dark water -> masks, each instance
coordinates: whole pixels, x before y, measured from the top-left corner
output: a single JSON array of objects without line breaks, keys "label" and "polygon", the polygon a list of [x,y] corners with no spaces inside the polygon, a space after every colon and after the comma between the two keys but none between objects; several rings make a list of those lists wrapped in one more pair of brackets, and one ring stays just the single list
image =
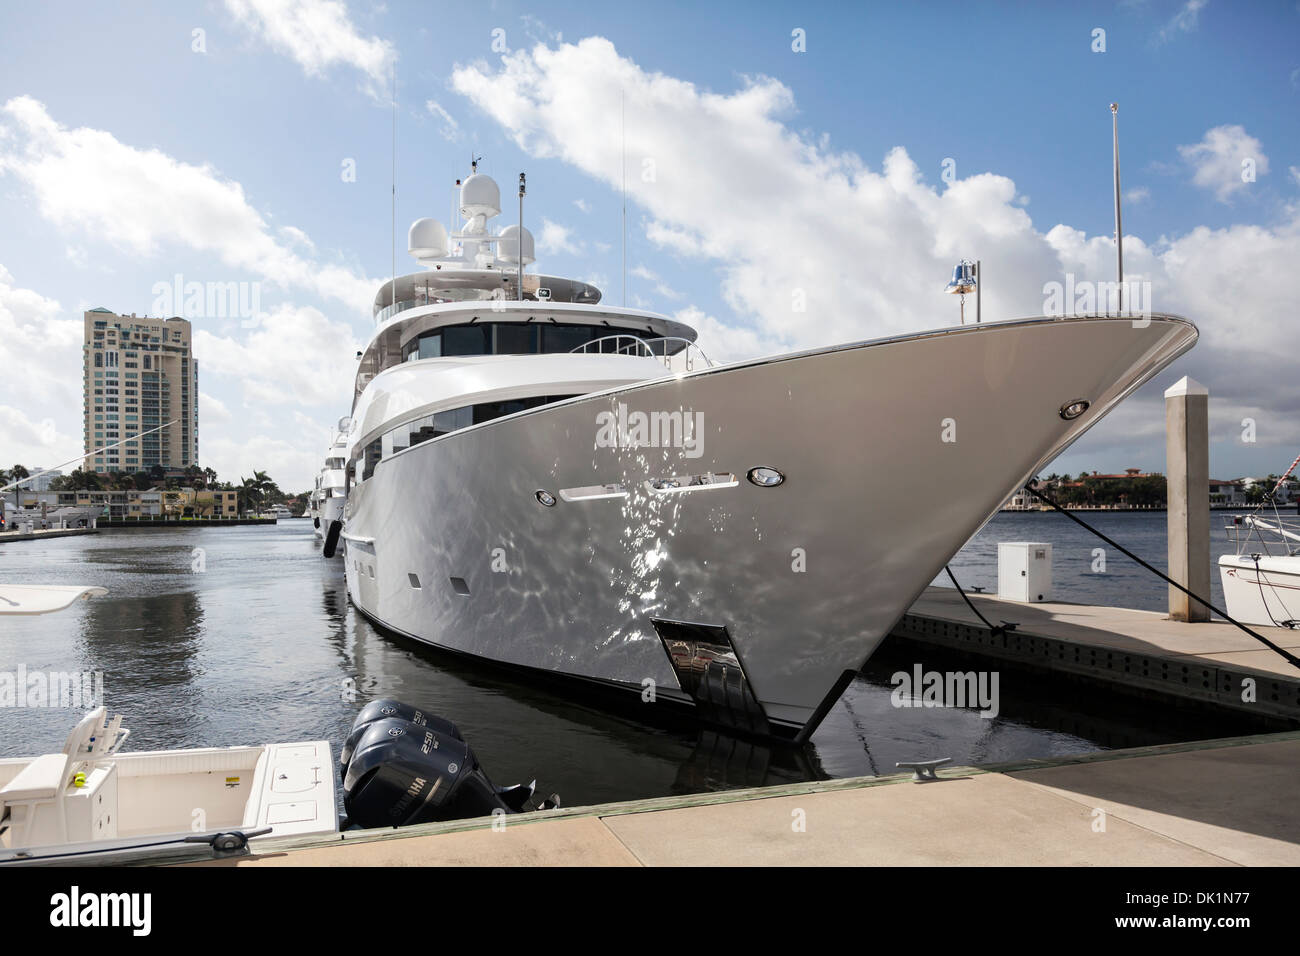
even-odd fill
[{"label": "dark water", "polygon": [[[612,715],[475,664],[381,634],[348,606],[340,562],[320,559],[307,521],[286,521],[277,526],[128,531],[0,545],[0,582],[104,585],[110,593],[60,613],[30,618],[0,617],[0,671],[102,671],[107,704],[134,730],[128,749],[214,746],[328,738],[336,752],[360,706],[378,696],[394,696],[457,721],[497,784],[538,779],[540,793],[556,791],[571,805],[824,777],[894,772],[895,761],[950,756],[959,764],[1066,754],[1246,732],[1223,723],[1200,723],[1105,696],[1078,697],[1075,689],[1005,672],[1000,678],[1001,714],[987,720],[972,709],[902,709],[891,706],[890,674],[919,662],[927,669],[962,669],[961,662],[886,645],[828,716],[809,746],[800,750],[754,746],[698,731],[655,728],[625,715]],[[956,564],[964,583],[994,583],[992,567],[975,567],[996,540],[1035,538],[1057,542],[1059,597],[1141,607],[1158,605],[1162,594],[1112,559],[1106,578],[1081,574],[1091,548],[1058,517],[1016,515],[997,518]],[[80,712],[54,707],[0,708],[0,757],[57,751]],[[1112,531],[1158,558],[1163,516],[1110,516]],[[196,547],[203,550],[203,571],[194,571]]]}]

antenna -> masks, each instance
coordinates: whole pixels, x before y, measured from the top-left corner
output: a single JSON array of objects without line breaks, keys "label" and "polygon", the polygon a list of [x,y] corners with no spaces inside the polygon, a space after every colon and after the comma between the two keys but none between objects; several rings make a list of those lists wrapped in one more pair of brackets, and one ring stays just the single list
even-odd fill
[{"label": "antenna", "polygon": [[1117,259],[1118,289],[1118,309],[1121,314],[1123,310],[1123,291],[1124,287],[1122,245],[1120,168],[1118,144],[1117,117],[1118,105],[1115,101],[1110,104],[1113,121],[1114,192],[1115,220],[1115,232]]},{"label": "antenna", "polygon": [[395,63],[394,59],[391,69],[392,130],[392,150],[391,154],[392,170],[391,221],[390,230],[391,252],[392,282],[390,292],[390,308],[396,304],[396,296],[395,285],[396,277],[395,254],[396,230],[395,220],[396,162],[395,158],[396,148],[396,94]]},{"label": "antenna", "polygon": [[621,158],[622,168],[622,305],[626,308],[627,300],[627,219],[626,214],[627,198],[626,153],[625,93],[621,91],[622,156]]},{"label": "antenna", "polygon": [[519,178],[518,196],[519,200],[519,233],[516,238],[517,246],[518,265],[517,300],[522,301],[524,297],[522,281],[523,273],[523,225],[522,221],[523,209],[523,201],[525,194],[525,174],[521,171]]}]

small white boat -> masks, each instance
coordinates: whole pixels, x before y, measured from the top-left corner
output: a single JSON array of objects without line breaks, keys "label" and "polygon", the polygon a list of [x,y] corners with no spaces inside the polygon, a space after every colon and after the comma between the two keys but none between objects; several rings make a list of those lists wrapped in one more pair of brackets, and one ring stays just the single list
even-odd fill
[{"label": "small white boat", "polygon": [[1294,628],[1300,625],[1300,523],[1284,519],[1276,512],[1269,518],[1261,517],[1260,512],[1234,517],[1226,528],[1235,545],[1235,553],[1221,556],[1219,564],[1227,614],[1243,624]]},{"label": "small white boat", "polygon": [[107,589],[101,587],[80,585],[6,585],[0,585],[0,615],[34,615],[50,613],[65,609],[77,601],[107,594]]},{"label": "small white boat", "polygon": [[108,719],[104,706],[89,712],[74,728],[61,751],[34,757],[0,759],[0,863],[102,860],[168,852],[169,848],[183,855],[244,853],[250,839],[338,832],[332,753],[326,741],[120,753],[131,731],[122,728],[122,716]]}]

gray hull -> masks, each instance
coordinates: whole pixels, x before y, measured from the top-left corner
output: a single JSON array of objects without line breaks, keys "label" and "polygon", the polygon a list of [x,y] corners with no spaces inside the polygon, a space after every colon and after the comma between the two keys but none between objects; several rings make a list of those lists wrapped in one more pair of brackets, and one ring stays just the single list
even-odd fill
[{"label": "gray hull", "polygon": [[[345,531],[348,594],[363,612],[388,628],[427,643],[512,665],[611,683],[659,701],[696,702],[703,716],[782,737],[810,733],[850,674],[859,670],[915,598],[1012,491],[1124,397],[1194,343],[1196,329],[1181,319],[1157,317],[1144,329],[1125,319],[1049,319],[976,326],[741,364],[600,393],[444,435],[388,457],[347,497]],[[618,414],[620,404],[631,414],[682,411],[702,416],[699,448],[607,446],[598,442],[601,412]],[[728,473],[739,479],[735,485],[656,495],[646,480]],[[565,499],[562,490],[621,484],[625,497]],[[745,479],[755,466],[771,466],[787,477],[778,487],[759,487]],[[1084,415],[1067,422],[1059,410],[1079,398],[1091,403]],[[674,621],[708,626],[700,643]],[[538,503],[539,489],[558,499],[552,508]]]}]

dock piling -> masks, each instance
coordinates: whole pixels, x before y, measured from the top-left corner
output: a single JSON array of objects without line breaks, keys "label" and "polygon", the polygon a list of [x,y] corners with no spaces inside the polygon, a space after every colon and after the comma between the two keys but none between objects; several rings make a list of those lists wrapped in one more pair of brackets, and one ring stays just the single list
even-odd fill
[{"label": "dock piling", "polygon": [[[1192,592],[1209,598],[1211,587],[1209,553],[1209,510],[1205,503],[1209,500],[1208,447],[1208,389],[1186,376],[1165,391],[1167,469],[1168,573],[1171,578]],[[1169,619],[1189,623],[1210,621],[1210,608],[1170,586],[1169,591]]]}]

